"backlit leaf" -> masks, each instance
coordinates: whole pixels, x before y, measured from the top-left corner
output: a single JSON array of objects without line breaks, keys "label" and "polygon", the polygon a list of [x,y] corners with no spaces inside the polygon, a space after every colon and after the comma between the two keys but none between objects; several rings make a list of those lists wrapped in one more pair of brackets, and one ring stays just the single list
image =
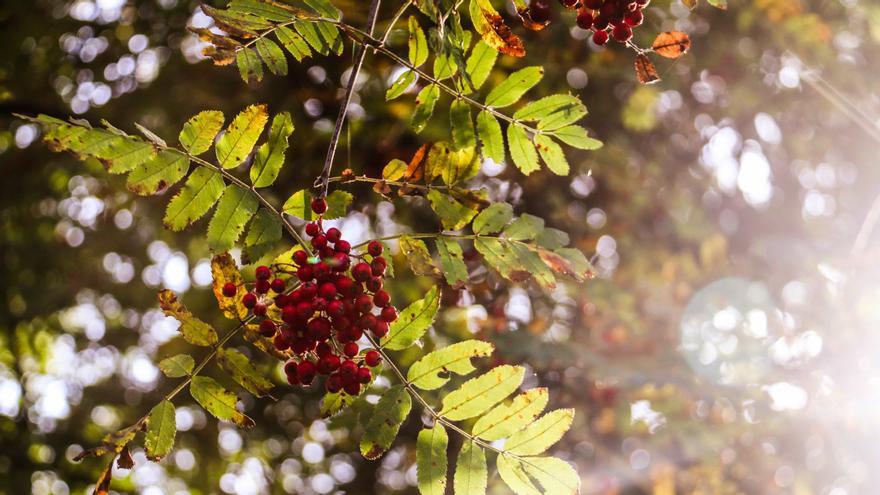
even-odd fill
[{"label": "backlit leaf", "polygon": [[210,346],[218,343],[218,337],[216,332],[211,326],[197,318],[182,304],[174,293],[171,290],[165,289],[158,292],[158,298],[160,307],[166,316],[170,316],[176,319],[180,322],[180,326],[179,330],[186,341],[194,345],[201,346]]},{"label": "backlit leaf", "polygon": [[171,150],[163,150],[153,159],[134,168],[128,176],[126,185],[128,189],[136,194],[145,196],[163,192],[181,180],[189,170],[190,162],[188,157],[177,151]]},{"label": "backlit leaf", "polygon": [[502,108],[516,103],[526,92],[537,84],[542,79],[544,71],[542,67],[536,66],[531,66],[519,70],[511,74],[501,83],[493,88],[486,98],[485,104],[494,108]]},{"label": "backlit leaf", "polygon": [[571,169],[562,149],[553,139],[544,134],[540,134],[535,136],[534,142],[537,150],[550,171],[558,175],[568,175]]},{"label": "backlit leaf", "polygon": [[650,84],[659,81],[660,77],[654,64],[645,54],[640,54],[636,57],[634,65],[638,81],[643,84]]},{"label": "backlit leaf", "polygon": [[176,378],[189,375],[192,371],[195,364],[193,359],[191,356],[184,354],[180,354],[161,360],[158,364],[159,369],[169,378]]},{"label": "backlit leaf", "polygon": [[462,249],[459,243],[454,239],[441,237],[436,240],[437,249],[439,254],[442,271],[446,280],[451,286],[456,287],[463,285],[468,281],[468,274],[467,267],[464,262]]},{"label": "backlit leaf", "polygon": [[600,148],[603,144],[601,141],[588,137],[586,129],[575,125],[570,125],[554,131],[551,134],[569,146],[584,150],[594,150]]},{"label": "backlit leaf", "polygon": [[418,67],[425,63],[429,55],[427,39],[415,16],[410,16],[408,22],[409,37],[408,44],[408,57],[409,61],[414,67]]},{"label": "backlit leaf", "polygon": [[652,44],[652,49],[661,56],[674,59],[684,55],[690,47],[691,43],[689,36],[686,33],[677,31],[668,31],[659,33]]},{"label": "backlit leaf", "polygon": [[232,248],[242,234],[247,223],[255,214],[259,206],[259,202],[256,196],[249,190],[233,185],[229,185],[220,200],[207,229],[207,238],[210,248],[216,251],[224,251]]},{"label": "backlit leaf", "polygon": [[499,474],[502,479],[511,489],[517,495],[541,495],[542,493],[535,485],[523,469],[523,464],[515,458],[505,455],[499,455],[496,462]]},{"label": "backlit leaf", "polygon": [[407,379],[415,386],[424,390],[432,390],[440,388],[448,382],[451,374],[466,375],[476,370],[471,361],[472,358],[490,356],[495,347],[490,343],[478,340],[466,340],[434,351],[424,356],[411,366],[407,374]]},{"label": "backlit leaf", "polygon": [[463,100],[455,100],[450,107],[450,121],[454,145],[458,149],[476,146],[476,140],[471,112],[470,104]]},{"label": "backlit leaf", "polygon": [[266,37],[262,37],[257,39],[255,46],[258,53],[268,68],[270,72],[276,75],[286,75],[288,71],[288,67],[287,60],[281,48],[273,41]]},{"label": "backlit leaf", "polygon": [[544,228],[545,223],[542,218],[528,214],[524,214],[507,226],[503,231],[502,235],[509,240],[533,240],[541,233]]},{"label": "backlit leaf", "polygon": [[400,350],[408,348],[417,340],[423,336],[425,332],[433,323],[439,309],[440,299],[440,292],[435,284],[423,298],[414,302],[401,312],[397,320],[392,323],[388,332],[380,341],[381,346],[390,350]]},{"label": "backlit leaf", "polygon": [[517,396],[508,404],[500,404],[478,419],[471,431],[473,435],[489,441],[493,441],[508,437],[529,425],[538,417],[547,405],[549,398],[549,394],[546,388],[533,388]]},{"label": "backlit leaf", "polygon": [[449,230],[459,230],[468,224],[472,218],[476,215],[477,211],[467,207],[453,198],[435,189],[432,189],[428,192],[427,197],[431,204],[432,208],[440,218],[444,229]]},{"label": "backlit leaf", "polygon": [[[234,320],[243,320],[247,315],[248,311],[240,301],[244,293],[242,276],[232,256],[228,253],[221,253],[214,256],[211,261],[212,280],[212,289],[219,306],[225,317]],[[227,283],[231,283],[238,288],[238,293],[232,297],[228,297],[224,296],[222,291],[223,287]]]},{"label": "backlit leaf", "polygon": [[457,458],[454,476],[454,493],[457,495],[484,495],[486,492],[488,475],[484,450],[472,440],[464,439]]},{"label": "backlit leaf", "polygon": [[489,0],[471,0],[469,10],[474,27],[488,45],[504,54],[516,57],[523,57],[526,53],[521,39],[513,33],[492,5]]},{"label": "backlit leaf", "polygon": [[165,457],[171,450],[175,441],[176,429],[175,408],[171,402],[167,400],[163,400],[154,407],[149,414],[147,421],[147,430],[145,436],[145,444],[147,458],[153,461],[158,461]]},{"label": "backlit leaf", "polygon": [[530,476],[538,481],[546,494],[573,495],[579,493],[580,482],[580,478],[576,470],[567,462],[561,459],[553,457],[525,457],[521,464],[524,469]]},{"label": "backlit leaf", "polygon": [[474,47],[466,62],[466,71],[469,74],[475,90],[480,89],[487,79],[496,61],[498,55],[498,51],[484,41],[479,41]]},{"label": "backlit leaf", "polygon": [[541,286],[547,289],[552,289],[556,287],[556,279],[551,269],[544,262],[536,250],[531,247],[521,243],[510,243],[510,248],[516,257],[517,263]]},{"label": "backlit leaf", "polygon": [[574,409],[558,409],[550,412],[530,424],[524,429],[512,435],[505,443],[505,451],[521,456],[528,455],[534,455],[542,453],[559,440],[571,426],[574,415]]},{"label": "backlit leaf", "polygon": [[422,495],[444,495],[446,487],[447,458],[446,453],[448,443],[448,436],[443,425],[438,422],[431,428],[421,430],[418,435],[416,446],[418,488]]},{"label": "backlit leaf", "polygon": [[507,128],[507,135],[509,151],[513,162],[516,166],[524,175],[528,175],[533,172],[539,169],[538,154],[534,144],[527,135],[525,130],[519,126],[510,124]]},{"label": "backlit leaf", "polygon": [[233,168],[241,164],[252,151],[268,120],[267,106],[263,105],[251,105],[237,115],[225,132],[217,141],[215,148],[218,165],[225,169]]},{"label": "backlit leaf", "polygon": [[208,412],[218,419],[232,422],[238,426],[248,428],[254,425],[253,420],[236,409],[237,398],[234,393],[229,391],[224,388],[212,378],[203,376],[194,376],[189,386],[191,396]]},{"label": "backlit leaf", "polygon": [[400,96],[409,89],[415,80],[415,72],[408,70],[399,76],[386,92],[386,101],[392,100]]},{"label": "backlit leaf", "polygon": [[184,125],[179,136],[179,141],[186,151],[192,155],[199,155],[209,150],[213,143],[216,136],[220,131],[224,122],[224,116],[222,112],[213,110],[200,112],[188,120]]},{"label": "backlit leaf", "polygon": [[307,42],[298,34],[289,28],[282,26],[276,28],[275,33],[277,38],[281,44],[297,61],[302,61],[303,59],[311,56],[312,52]]},{"label": "backlit leaf", "polygon": [[494,203],[484,210],[474,219],[472,227],[475,234],[482,235],[499,233],[513,218],[513,208],[509,203],[500,202]]},{"label": "backlit leaf", "polygon": [[393,159],[383,168],[382,175],[384,180],[397,180],[403,177],[408,165],[404,161],[397,159]]},{"label": "backlit leaf", "polygon": [[194,170],[183,186],[168,204],[163,222],[166,227],[173,231],[179,231],[197,220],[210,210],[222,195],[225,188],[225,184],[220,173],[208,168],[201,167]]},{"label": "backlit leaf", "polygon": [[411,118],[411,126],[416,133],[422,132],[433,113],[435,105],[440,96],[440,88],[435,84],[431,84],[424,87],[419,93],[416,99],[416,105]]},{"label": "backlit leaf", "polygon": [[250,224],[245,241],[246,251],[251,260],[255,260],[261,257],[272,248],[277,241],[281,239],[282,235],[282,222],[278,217],[265,208],[260,208]]},{"label": "backlit leaf", "polygon": [[242,80],[246,83],[253,81],[260,81],[263,77],[263,67],[262,62],[256,51],[249,48],[241,48],[236,55],[236,63]]},{"label": "backlit leaf", "polygon": [[401,250],[406,257],[409,264],[415,274],[425,276],[440,276],[439,270],[434,266],[433,261],[425,243],[419,239],[414,239],[408,236],[402,236],[398,241]]},{"label": "backlit leaf", "polygon": [[467,419],[481,414],[515,391],[522,382],[526,370],[519,366],[502,365],[492,369],[485,374],[467,381],[454,391],[446,395],[443,399],[440,414],[450,420],[457,421]]},{"label": "backlit leaf", "polygon": [[249,392],[258,397],[263,397],[269,394],[273,387],[272,383],[255,368],[248,357],[234,349],[219,348],[217,356],[217,361],[221,368],[231,375],[236,382]]},{"label": "backlit leaf", "polygon": [[291,116],[287,111],[278,114],[273,118],[269,133],[268,140],[259,148],[250,171],[250,178],[254,187],[267,187],[274,183],[285,160],[285,156],[289,143],[289,136],[294,132],[294,126]]},{"label": "backlit leaf", "polygon": [[[284,204],[282,208],[283,212],[310,222],[318,217],[311,209],[311,202],[313,197],[307,190],[300,190],[292,195]],[[326,220],[338,218],[345,216],[354,197],[349,193],[341,190],[336,190],[327,195],[325,199],[328,205],[328,210],[321,216]]]},{"label": "backlit leaf", "polygon": [[401,386],[395,386],[385,391],[375,407],[372,414],[364,427],[364,433],[360,442],[360,452],[366,458],[372,460],[378,458],[387,451],[396,437],[399,429],[411,410],[412,400],[406,389]]},{"label": "backlit leaf", "polygon": [[504,139],[500,125],[497,119],[490,113],[484,110],[479,113],[477,117],[477,132],[480,140],[481,152],[483,156],[489,158],[499,164],[504,162],[505,156]]},{"label": "backlit leaf", "polygon": [[529,121],[537,121],[539,129],[553,130],[573,123],[585,116],[588,112],[585,106],[576,96],[558,94],[545,97],[527,104],[514,113],[514,119]]}]

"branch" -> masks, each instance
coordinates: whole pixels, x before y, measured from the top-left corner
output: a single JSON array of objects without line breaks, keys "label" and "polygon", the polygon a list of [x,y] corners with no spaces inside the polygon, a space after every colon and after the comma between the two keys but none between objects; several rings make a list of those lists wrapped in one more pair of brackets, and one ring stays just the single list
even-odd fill
[{"label": "branch", "polygon": [[[355,57],[355,61],[350,73],[345,94],[337,118],[328,148],[323,169],[321,174],[315,183],[315,187],[320,188],[319,197],[327,196],[330,174],[338,142],[348,109],[357,79],[364,62],[366,54],[366,46],[361,45]],[[381,0],[371,0],[367,23],[367,33],[371,36],[375,26],[380,6]]]}]

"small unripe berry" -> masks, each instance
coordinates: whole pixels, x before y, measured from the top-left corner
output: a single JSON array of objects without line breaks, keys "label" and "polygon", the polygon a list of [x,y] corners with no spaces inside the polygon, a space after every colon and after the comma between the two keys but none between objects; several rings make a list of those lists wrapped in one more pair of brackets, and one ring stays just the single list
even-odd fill
[{"label": "small unripe berry", "polygon": [[332,227],[326,231],[326,235],[329,241],[335,243],[341,239],[341,232],[338,228]]},{"label": "small unripe berry", "polygon": [[261,280],[268,280],[271,276],[272,273],[270,268],[266,266],[258,266],[255,271],[255,275],[256,279]]},{"label": "small unripe berry", "polygon": [[255,294],[251,293],[246,293],[242,298],[242,304],[248,309],[253,309],[257,303],[257,298]]},{"label": "small unripe berry", "polygon": [[597,45],[601,46],[607,43],[609,37],[607,32],[603,30],[595,32],[592,37],[592,41]]},{"label": "small unripe berry", "polygon": [[311,237],[313,237],[319,234],[320,230],[320,228],[317,223],[311,222],[306,225],[305,230],[306,234]]},{"label": "small unripe berry", "polygon": [[236,285],[230,282],[228,282],[223,285],[222,290],[222,294],[226,297],[234,297],[237,291]]},{"label": "small unripe berry", "polygon": [[357,343],[353,342],[347,342],[343,347],[343,352],[346,356],[351,358],[357,355],[359,351],[359,347]]},{"label": "small unripe berry", "polygon": [[375,257],[381,255],[383,251],[383,247],[380,241],[373,240],[369,242],[367,251],[371,256]]},{"label": "small unripe berry", "polygon": [[364,362],[370,367],[374,367],[381,363],[381,356],[378,351],[373,350],[369,350],[371,351],[366,352],[364,358]]},{"label": "small unripe berry", "polygon": [[274,292],[279,294],[285,291],[286,287],[286,283],[283,279],[277,278],[271,282],[271,290]]},{"label": "small unripe berry", "polygon": [[311,208],[313,212],[320,215],[326,212],[328,207],[326,200],[323,198],[314,198],[311,202]]},{"label": "small unripe berry", "polygon": [[270,337],[274,336],[277,330],[276,324],[271,320],[263,320],[259,326],[259,333],[265,337]]}]

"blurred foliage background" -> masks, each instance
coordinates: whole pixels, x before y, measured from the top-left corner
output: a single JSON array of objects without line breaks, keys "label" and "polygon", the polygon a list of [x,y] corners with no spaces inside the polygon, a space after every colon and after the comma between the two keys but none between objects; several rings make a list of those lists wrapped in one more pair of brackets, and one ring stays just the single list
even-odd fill
[{"label": "blurred foliage background", "polygon": [[[574,244],[594,257],[598,278],[545,293],[531,286],[509,286],[483,270],[469,291],[444,290],[444,310],[426,347],[476,334],[497,344],[501,360],[528,364],[534,372],[527,384],[551,387],[552,407],[576,407],[575,424],[555,453],[577,464],[588,494],[878,494],[880,383],[878,255],[880,100],[875,76],[880,68],[880,6],[865,0],[748,0],[732,2],[728,11],[661,0],[652,4],[635,40],[644,47],[659,30],[683,30],[694,40],[689,56],[657,64],[664,81],[648,87],[635,83],[632,52],[618,46],[594,47],[566,13],[540,33],[523,33],[529,53],[524,61],[501,58],[504,68],[543,63],[547,74],[536,92],[572,91],[591,109],[585,124],[607,145],[597,152],[568,154],[574,168],[570,178],[537,173],[525,178],[512,167],[488,163],[474,184],[570,233]],[[296,124],[290,160],[270,194],[279,202],[318,175],[352,53],[295,64],[289,74],[245,87],[234,69],[215,67],[201,58],[199,41],[185,27],[206,25],[197,3],[189,0],[38,0],[0,2],[0,464],[0,494],[88,494],[105,460],[71,461],[78,452],[142,415],[172,386],[154,366],[158,359],[190,350],[176,335],[175,324],[156,309],[154,292],[164,286],[182,293],[193,312],[225,329],[209,293],[208,245],[198,234],[173,235],[161,228],[163,200],[133,199],[120,179],[107,176],[99,165],[47,152],[36,128],[13,118],[12,112],[105,119],[131,132],[138,121],[171,140],[187,117],[209,107],[233,114],[252,102],[267,102],[271,112],[290,111]],[[357,456],[358,428],[351,418],[320,419],[317,393],[289,389],[275,363],[238,342],[278,382],[277,401],[242,400],[258,426],[247,433],[209,419],[195,404],[178,401],[178,449],[159,464],[134,451],[135,469],[116,471],[113,489],[121,493],[320,493],[414,493],[416,414],[405,424],[395,448],[375,463]],[[440,112],[420,137],[406,126],[413,99],[385,103],[383,94],[396,67],[372,54],[360,82],[338,159],[356,172],[377,176],[389,158],[408,158],[424,140],[447,138],[447,119]],[[421,199],[385,201],[365,187],[357,189],[355,209],[341,224],[352,241],[404,231],[435,231],[439,224]],[[431,284],[398,268],[393,300],[412,301]],[[337,1],[351,24],[364,24],[366,2]],[[398,5],[390,1],[381,11],[386,20]],[[418,357],[417,349],[399,358],[406,365]],[[406,34],[398,30],[390,41],[405,45]],[[506,492],[495,477],[489,491]]]}]

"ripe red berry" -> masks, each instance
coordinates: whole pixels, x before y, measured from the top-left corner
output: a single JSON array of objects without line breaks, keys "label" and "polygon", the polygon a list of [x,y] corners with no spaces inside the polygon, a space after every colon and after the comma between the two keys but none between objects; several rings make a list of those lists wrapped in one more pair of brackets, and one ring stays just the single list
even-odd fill
[{"label": "ripe red berry", "polygon": [[[337,300],[333,300],[328,303],[326,308],[327,314],[335,318],[343,315],[343,306],[342,302]],[[336,321],[334,318],[334,323]]]},{"label": "ripe red berry", "polygon": [[373,350],[369,350],[371,351],[366,352],[364,358],[364,362],[370,367],[374,367],[381,363],[381,356],[378,351]]},{"label": "ripe red berry", "polygon": [[313,212],[320,215],[326,212],[328,207],[326,200],[323,198],[314,198],[311,202],[311,208]]},{"label": "ripe red berry", "polygon": [[353,381],[345,381],[343,387],[345,393],[353,396],[357,396],[360,392],[360,383]]},{"label": "ripe red berry", "polygon": [[306,234],[311,237],[313,237],[319,233],[320,232],[320,228],[317,223],[311,222],[306,225],[305,230]]},{"label": "ripe red berry", "polygon": [[549,21],[552,14],[551,6],[550,3],[545,0],[533,0],[529,7],[530,16],[533,21],[539,23],[544,23]]},{"label": "ripe red berry", "polygon": [[349,242],[345,240],[341,240],[335,243],[335,249],[337,252],[349,254],[351,250],[351,246]]},{"label": "ripe red berry", "polygon": [[343,386],[343,380],[341,375],[334,373],[329,376],[325,384],[327,391],[331,393],[337,393],[341,391]]},{"label": "ripe red berry", "polygon": [[332,349],[327,342],[319,342],[316,347],[316,354],[321,358],[322,358],[332,353]]},{"label": "ripe red berry", "polygon": [[296,307],[296,315],[300,318],[305,319],[311,317],[314,313],[314,308],[310,301],[303,301],[298,303]]},{"label": "ripe red berry", "polygon": [[387,267],[387,261],[382,257],[380,256],[373,259],[370,265],[372,275],[377,276],[383,276]]},{"label": "ripe red berry", "polygon": [[270,268],[266,266],[258,266],[255,271],[255,275],[256,279],[261,280],[268,280],[271,276],[272,273]]},{"label": "ripe red berry", "polygon": [[592,27],[593,23],[593,16],[591,12],[585,10],[578,13],[576,21],[577,25],[582,29],[588,30]]},{"label": "ripe red berry", "polygon": [[260,316],[265,316],[267,313],[267,306],[263,303],[257,302],[259,303],[256,303],[252,310],[255,315]]},{"label": "ripe red berry", "polygon": [[294,263],[299,266],[305,265],[308,261],[309,255],[306,251],[298,250],[293,253],[292,258]]},{"label": "ripe red berry", "polygon": [[357,371],[357,366],[355,362],[349,359],[347,359],[340,364],[339,370],[343,377],[354,377]]},{"label": "ripe red berry", "polygon": [[255,292],[259,294],[265,294],[269,292],[270,288],[270,283],[268,280],[258,279],[255,284]]},{"label": "ripe red berry", "polygon": [[338,228],[332,227],[326,231],[326,235],[329,241],[335,243],[341,239],[341,232]]},{"label": "ripe red berry", "polygon": [[632,38],[633,34],[631,27],[625,24],[614,26],[612,31],[612,35],[615,40],[619,42],[624,43],[628,41]]},{"label": "ripe red berry", "polygon": [[300,267],[297,271],[297,278],[302,281],[308,281],[314,278],[312,267],[307,265]]},{"label": "ripe red berry", "polygon": [[382,289],[382,278],[378,277],[374,277],[365,282],[365,286],[367,290],[374,293]]},{"label": "ripe red berry", "polygon": [[560,3],[564,6],[568,8],[574,8],[577,4],[579,0],[560,0]]},{"label": "ripe red berry", "polygon": [[383,251],[383,247],[380,241],[374,240],[369,242],[368,247],[368,252],[371,256],[376,257],[381,255]]},{"label": "ripe red berry", "polygon": [[592,37],[592,41],[597,45],[601,46],[607,43],[609,37],[607,32],[603,30],[599,30],[594,33]]},{"label": "ripe red berry", "polygon": [[359,351],[359,347],[357,343],[353,342],[347,342],[343,347],[343,352],[346,356],[351,358],[357,355]]},{"label": "ripe red berry", "polygon": [[242,304],[248,309],[253,309],[257,303],[257,298],[255,294],[251,293],[246,293],[242,298]]},{"label": "ripe red berry", "polygon": [[287,305],[282,310],[282,314],[281,319],[286,323],[290,324],[294,322],[298,316],[296,307],[291,305]]},{"label": "ripe red berry", "polygon": [[271,290],[276,293],[281,293],[285,291],[286,287],[286,283],[283,279],[277,278],[271,282]]},{"label": "ripe red berry", "polygon": [[362,313],[368,313],[372,309],[373,305],[373,299],[370,295],[364,294],[360,294],[356,299],[355,303],[356,309]]},{"label": "ripe red berry", "polygon": [[263,320],[259,326],[259,333],[265,337],[273,337],[277,330],[276,324],[271,320]]},{"label": "ripe red berry", "polygon": [[305,282],[299,290],[301,295],[302,299],[307,301],[313,299],[317,296],[318,292],[318,286],[313,282]]},{"label": "ripe red berry", "polygon": [[384,337],[389,331],[389,326],[387,322],[378,319],[376,325],[371,329],[375,337],[380,338]]},{"label": "ripe red berry", "polygon": [[370,382],[372,378],[371,372],[368,368],[364,367],[358,368],[356,376],[358,381],[362,384],[366,384]]},{"label": "ripe red berry", "polygon": [[279,333],[275,335],[273,341],[274,345],[277,350],[282,351],[286,350],[290,347],[288,341],[283,334]]},{"label": "ripe red berry", "polygon": [[336,253],[332,258],[330,263],[334,272],[342,272],[347,271],[351,264],[351,261],[348,255],[344,253]]},{"label": "ripe red berry", "polygon": [[308,324],[307,329],[310,337],[317,340],[325,340],[329,338],[331,334],[331,323],[325,318],[320,317],[312,319]]},{"label": "ripe red berry", "polygon": [[237,291],[236,285],[230,282],[228,282],[223,285],[222,290],[222,294],[226,297],[234,297]]},{"label": "ripe red berry", "polygon": [[314,276],[316,279],[323,280],[327,278],[332,272],[330,266],[322,261],[312,266]]},{"label": "ripe red berry", "polygon": [[370,265],[364,262],[360,262],[353,267],[351,271],[352,277],[356,280],[360,282],[364,282],[372,277],[372,270]]},{"label": "ripe red berry", "polygon": [[312,362],[308,361],[301,361],[297,366],[297,377],[299,378],[300,382],[306,385],[310,384],[313,380],[315,376],[316,372],[316,366]]},{"label": "ripe red berry", "polygon": [[398,315],[396,310],[393,306],[389,306],[382,309],[381,314],[381,319],[386,322],[390,323],[396,320]]},{"label": "ripe red berry", "polygon": [[374,293],[373,299],[373,303],[378,307],[383,308],[387,306],[390,302],[390,296],[385,290],[380,290]]},{"label": "ripe red berry", "polygon": [[338,356],[330,354],[319,359],[317,367],[319,372],[322,374],[329,374],[335,371],[339,368],[340,364],[340,360]]},{"label": "ripe red berry", "polygon": [[318,234],[313,237],[311,242],[312,246],[317,249],[323,248],[327,246],[328,242],[326,235],[322,234]]},{"label": "ripe red berry", "polygon": [[583,0],[583,5],[587,8],[593,10],[597,10],[601,8],[603,3],[603,0]]},{"label": "ripe red berry", "polygon": [[286,375],[291,376],[296,376],[297,372],[297,362],[293,360],[289,360],[291,361],[286,362],[284,366],[284,371]]},{"label": "ripe red berry", "polygon": [[283,308],[288,305],[290,300],[287,294],[280,294],[274,298],[276,307],[281,308]]},{"label": "ripe red berry", "polygon": [[644,14],[639,10],[635,10],[635,11],[627,13],[624,18],[626,24],[633,27],[638,26],[642,24],[644,19]]}]

